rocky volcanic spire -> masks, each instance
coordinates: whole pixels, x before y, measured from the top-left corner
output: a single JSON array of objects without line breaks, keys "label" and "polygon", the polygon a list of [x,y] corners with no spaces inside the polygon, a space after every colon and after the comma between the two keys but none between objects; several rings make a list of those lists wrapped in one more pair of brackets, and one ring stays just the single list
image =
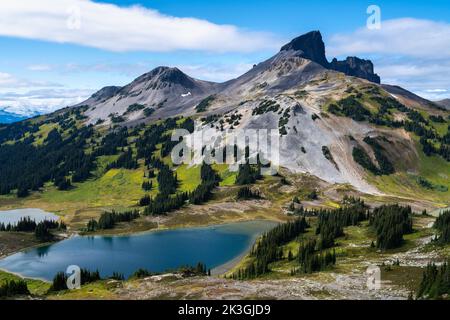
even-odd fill
[{"label": "rocky volcanic spire", "polygon": [[347,57],[347,59],[343,61],[338,61],[335,57],[330,65],[330,68],[337,71],[342,72],[348,75],[366,79],[372,82],[376,83],[380,83],[380,77],[374,73],[374,68],[373,64],[370,60],[366,60],[355,57]]},{"label": "rocky volcanic spire", "polygon": [[289,43],[282,47],[280,51],[295,51],[302,57],[319,64],[325,68],[345,73],[347,75],[362,78],[376,83],[380,83],[380,78],[374,71],[373,63],[369,60],[365,60],[354,57],[349,57],[343,61],[339,61],[335,58],[330,64],[326,58],[325,47],[320,31],[312,31],[294,39]]},{"label": "rocky volcanic spire", "polygon": [[281,48],[281,51],[287,51],[291,50],[298,51],[302,57],[313,61],[321,65],[326,68],[328,68],[329,64],[326,58],[325,51],[325,45],[322,38],[320,31],[313,31],[298,37],[292,40],[292,41]]}]

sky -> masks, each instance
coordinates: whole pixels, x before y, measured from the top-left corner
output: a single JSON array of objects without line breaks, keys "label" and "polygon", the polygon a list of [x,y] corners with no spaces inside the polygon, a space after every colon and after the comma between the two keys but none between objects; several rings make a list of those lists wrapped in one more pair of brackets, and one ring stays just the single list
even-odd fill
[{"label": "sky", "polygon": [[[411,1],[389,0],[344,0],[340,1],[268,0],[101,0],[0,0],[0,109],[22,114],[50,111],[80,102],[102,87],[110,85],[125,85],[138,76],[160,65],[173,66],[196,78],[221,82],[237,77],[258,63],[275,54],[281,46],[295,37],[312,30],[320,30],[324,38],[329,59],[356,55],[373,61],[383,83],[399,85],[431,100],[450,98],[450,2],[446,0]],[[379,10],[380,20],[372,20],[379,11],[367,10],[374,4]]]}]

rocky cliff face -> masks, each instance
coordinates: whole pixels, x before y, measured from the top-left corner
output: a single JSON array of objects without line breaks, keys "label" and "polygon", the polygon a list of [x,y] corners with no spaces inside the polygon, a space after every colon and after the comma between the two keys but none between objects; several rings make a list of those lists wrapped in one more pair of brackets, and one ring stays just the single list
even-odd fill
[{"label": "rocky cliff face", "polygon": [[311,60],[317,63],[326,68],[328,68],[329,64],[326,58],[325,51],[325,45],[322,39],[322,34],[318,31],[313,31],[308,33],[294,39],[292,41],[281,48],[281,51],[291,51],[289,50],[297,51],[299,56],[306,59]]},{"label": "rocky cliff face", "polygon": [[380,77],[374,73],[374,68],[373,64],[370,60],[366,60],[355,57],[347,57],[347,59],[343,61],[338,61],[335,57],[330,64],[326,57],[325,45],[323,41],[321,33],[318,31],[313,31],[296,38],[289,43],[282,47],[281,51],[296,51],[298,56],[313,61],[326,68],[329,69],[344,73],[349,76],[353,76],[368,80],[375,83],[380,83]]},{"label": "rocky cliff face", "polygon": [[355,57],[347,57],[347,59],[343,61],[338,61],[335,57],[332,61],[329,68],[333,70],[345,73],[346,75],[353,76],[371,81],[372,82],[380,84],[381,80],[379,76],[374,73],[374,68],[373,64],[370,60],[366,60]]},{"label": "rocky cliff face", "polygon": [[105,101],[109,99],[115,95],[120,91],[121,87],[115,86],[108,86],[101,89],[95,93],[87,100],[80,104],[81,105],[89,105],[87,106],[93,105],[104,102]]}]

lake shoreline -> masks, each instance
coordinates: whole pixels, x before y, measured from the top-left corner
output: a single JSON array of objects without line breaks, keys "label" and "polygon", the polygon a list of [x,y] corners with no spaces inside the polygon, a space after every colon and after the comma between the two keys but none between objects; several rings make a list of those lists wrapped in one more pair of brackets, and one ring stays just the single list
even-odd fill
[{"label": "lake shoreline", "polygon": [[[149,235],[161,233],[161,236],[168,236],[165,232],[176,231],[178,235],[185,236],[183,231],[190,233],[197,233],[201,235],[204,231],[206,239],[212,233],[215,240],[217,236],[223,238],[228,238],[228,233],[230,237],[233,237],[226,241],[232,241],[233,245],[229,248],[233,250],[238,254],[229,260],[226,260],[219,265],[211,268],[214,276],[218,276],[230,270],[235,266],[246,256],[256,240],[260,235],[278,224],[279,221],[268,220],[264,219],[258,219],[256,220],[243,220],[236,222],[227,221],[219,224],[210,224],[202,226],[193,226],[170,228],[161,228],[135,233],[118,234],[110,235],[85,234],[71,233],[69,239],[60,239],[56,241],[23,248],[14,252],[11,252],[7,255],[2,256],[0,259],[2,261],[7,258],[21,252],[27,252],[30,250],[48,247],[58,244],[64,243],[64,240],[69,240],[73,238],[82,238],[79,243],[83,243],[84,238],[94,238],[98,241],[112,239],[123,239],[125,242],[127,237],[132,237],[135,239]],[[215,260],[223,258],[228,259],[230,252],[222,254],[222,249],[218,249],[218,254],[211,256],[209,254],[203,253],[201,245],[198,250],[190,251],[195,255],[189,255],[187,259],[202,261],[214,266],[216,264]],[[51,275],[48,273],[53,271],[51,266],[47,269],[42,269],[41,275],[37,276],[33,276],[33,272],[23,273],[18,269],[5,267],[5,263],[1,268],[5,272],[15,274],[27,279],[33,279],[50,281]],[[238,249],[240,245],[232,239],[236,239],[236,235],[245,235],[252,237],[243,245],[245,246],[242,250]],[[117,271],[123,271],[129,275],[131,270],[129,269],[136,267],[132,264],[125,264],[125,267],[120,267],[120,263],[117,267]],[[158,264],[154,265],[151,263],[143,263],[142,266],[150,266],[149,269],[158,272],[164,272]],[[99,260],[102,254],[107,253],[102,246],[97,246]],[[186,257],[183,262],[183,259],[179,259],[181,263],[175,263],[171,262],[172,266],[167,268],[167,271],[176,265],[181,265],[186,262]],[[155,256],[167,258],[162,251],[155,250]],[[139,246],[135,247],[132,243],[129,247],[134,249],[139,255]],[[169,247],[168,255],[172,254],[175,249]],[[107,269],[103,269],[105,277],[110,273]],[[96,266],[88,266],[85,266],[92,269],[92,267],[96,268]],[[17,261],[20,261],[24,258],[20,257]],[[98,268],[102,269],[101,262]],[[84,264],[80,259],[80,265]],[[216,227],[218,233],[215,237],[216,232]],[[147,241],[145,238],[140,241]],[[68,245],[66,242],[63,247]],[[6,265],[11,262],[5,262]],[[201,258],[203,254],[205,258]],[[11,261],[15,261],[14,257]],[[208,257],[211,260],[208,262]],[[192,264],[192,261],[187,264]],[[208,240],[205,241],[209,244]],[[56,269],[55,266],[52,267]]]},{"label": "lake shoreline", "polygon": [[[81,236],[99,236],[112,237],[129,236],[145,234],[156,232],[164,231],[181,230],[185,230],[201,228],[205,228],[230,225],[239,223],[256,222],[281,223],[283,222],[273,219],[274,220],[266,219],[238,219],[234,220],[230,220],[222,222],[218,222],[216,221],[209,223],[190,224],[178,225],[171,227],[162,227],[154,228],[147,230],[139,231],[125,230],[122,232],[107,232],[110,230],[102,230],[105,232],[97,232],[99,231],[91,232],[85,232],[75,231],[72,233]],[[112,231],[113,229],[109,229]]]},{"label": "lake shoreline", "polygon": [[221,265],[216,267],[211,270],[211,275],[219,277],[224,275],[236,267],[250,252],[254,244],[258,239],[261,235],[254,237],[250,243],[250,244],[241,254],[229,261]]}]

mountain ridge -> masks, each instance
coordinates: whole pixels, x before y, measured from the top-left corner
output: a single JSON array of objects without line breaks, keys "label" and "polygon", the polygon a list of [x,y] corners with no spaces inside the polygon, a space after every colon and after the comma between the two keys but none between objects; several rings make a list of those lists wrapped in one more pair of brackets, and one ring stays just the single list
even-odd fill
[{"label": "mountain ridge", "polygon": [[327,69],[338,71],[350,76],[354,76],[360,78],[368,80],[375,83],[380,84],[381,80],[379,76],[374,73],[374,68],[373,64],[370,60],[366,60],[355,57],[347,57],[344,61],[339,61],[334,57],[331,63],[329,63],[326,57],[325,45],[320,31],[312,31],[294,39],[289,43],[285,45],[281,48],[281,51],[287,51],[291,50],[300,52],[300,56],[315,62]]},{"label": "mountain ridge", "polygon": [[[147,125],[176,119],[181,121],[180,117],[189,118],[190,126],[197,120],[196,128],[214,128],[218,131],[258,129],[278,131],[280,140],[279,167],[294,174],[311,175],[330,185],[348,185],[360,192],[375,195],[384,195],[386,189],[385,180],[399,177],[411,185],[417,185],[419,180],[430,188],[448,188],[439,176],[431,176],[425,171],[425,178],[431,178],[430,183],[422,181],[421,171],[424,165],[429,163],[428,157],[436,156],[434,163],[439,163],[444,173],[448,168],[446,161],[450,161],[447,127],[448,115],[443,108],[400,87],[375,83],[368,80],[331,69],[325,58],[323,41],[320,32],[313,32],[295,39],[270,58],[259,63],[239,77],[223,83],[208,82],[192,78],[177,68],[158,67],[142,75],[123,87],[112,86],[103,88],[79,105],[60,110],[41,119],[42,123],[53,122],[63,130],[72,124],[63,121],[64,115],[90,130],[96,130],[100,136],[106,132],[129,131],[137,132]],[[28,130],[36,131],[27,141],[38,145],[43,143],[49,127],[29,124],[19,130],[18,135]],[[346,60],[352,67],[346,73],[357,71],[358,62],[363,70],[367,61],[354,57]],[[332,60],[339,68],[347,65]],[[9,139],[9,132],[3,131],[4,139]],[[164,152],[168,152],[171,146],[167,145]],[[131,141],[122,141],[124,146]],[[369,72],[373,68],[370,61]],[[132,160],[130,167],[136,166]],[[123,156],[134,156],[130,153]]]},{"label": "mountain ridge", "polygon": [[[283,91],[304,82],[311,80],[314,76],[327,70],[341,72],[347,75],[365,79],[372,82],[379,83],[380,79],[373,71],[373,65],[371,61],[349,56],[345,61],[333,60],[330,64],[325,55],[325,46],[320,31],[312,31],[294,39],[282,47],[276,55],[256,65],[246,73],[234,79],[221,83],[198,80],[187,75],[177,68],[160,66],[138,77],[128,84],[122,87],[108,86],[93,94],[90,98],[76,106],[85,105],[91,107],[86,114],[92,119],[91,123],[95,123],[97,119],[108,120],[112,114],[121,115],[125,113],[128,106],[134,104],[141,104],[155,109],[153,118],[195,113],[193,107],[209,96],[219,94],[230,96],[242,93],[241,87],[252,81],[259,81],[262,86],[271,83],[266,89],[274,91]],[[139,121],[142,114],[129,116],[129,121],[134,123]],[[247,88],[248,92],[253,88]]]},{"label": "mountain ridge", "polygon": [[[209,118],[214,120],[204,123],[219,130],[236,129],[278,129],[281,136],[280,157],[280,166],[296,173],[307,173],[333,184],[350,184],[358,190],[370,194],[382,194],[368,179],[367,167],[378,175],[383,164],[393,167],[387,171],[404,170],[417,173],[420,158],[414,139],[401,127],[414,116],[422,121],[415,110],[429,112],[437,116],[442,109],[433,103],[397,86],[383,85],[367,80],[368,76],[378,79],[371,61],[349,56],[344,62],[334,59],[330,64],[325,57],[325,47],[320,32],[313,31],[291,41],[272,57],[256,65],[241,76],[223,83],[208,82],[192,78],[177,68],[158,67],[139,77],[124,87],[108,87],[97,93],[84,113],[88,117],[87,124],[93,124],[100,122],[102,126],[113,126],[131,127],[156,120],[178,116],[191,117],[203,121]],[[366,168],[356,161],[354,153],[355,148],[363,155]],[[421,143],[429,150],[435,150],[422,139]],[[423,130],[409,126],[409,130]],[[438,152],[446,154],[444,149]],[[150,108],[151,112],[144,111]]]},{"label": "mountain ridge", "polygon": [[438,101],[436,101],[437,104],[447,109],[448,110],[450,110],[450,97],[449,99],[445,99]]}]

